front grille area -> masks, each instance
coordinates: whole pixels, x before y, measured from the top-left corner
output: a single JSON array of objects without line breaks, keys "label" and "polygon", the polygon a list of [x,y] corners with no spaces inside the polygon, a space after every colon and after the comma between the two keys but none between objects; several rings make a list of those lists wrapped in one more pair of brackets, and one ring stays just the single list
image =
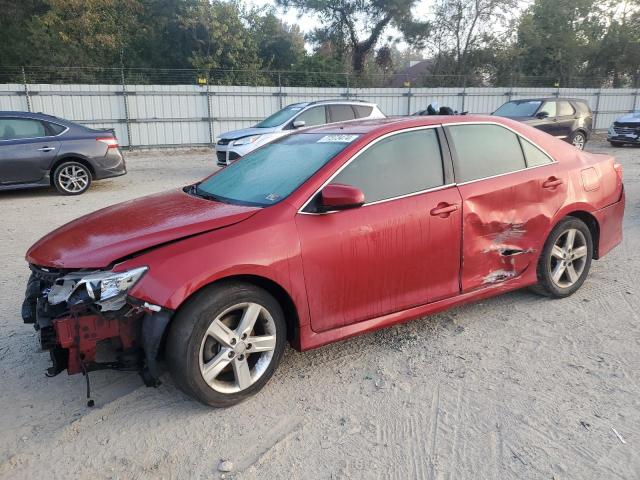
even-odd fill
[{"label": "front grille area", "polygon": [[220,163],[226,164],[226,152],[222,152],[218,151],[216,152],[217,160]]},{"label": "front grille area", "polygon": [[630,122],[628,123],[614,122],[613,127],[614,132],[615,131],[616,135],[640,135],[640,122]]}]

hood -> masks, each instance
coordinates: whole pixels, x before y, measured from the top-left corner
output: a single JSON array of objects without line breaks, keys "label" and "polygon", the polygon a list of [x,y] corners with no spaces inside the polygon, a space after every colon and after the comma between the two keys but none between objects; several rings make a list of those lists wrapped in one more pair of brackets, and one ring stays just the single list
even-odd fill
[{"label": "hood", "polygon": [[231,131],[220,135],[219,139],[233,140],[253,135],[262,135],[272,133],[278,131],[278,127],[260,128],[252,127],[243,129]]},{"label": "hood", "polygon": [[615,122],[624,123],[640,123],[640,112],[633,112],[623,115],[615,120],[617,121]]},{"label": "hood", "polygon": [[47,267],[70,269],[75,268],[103,268],[124,257],[155,246],[182,238],[231,225],[248,218],[260,210],[260,207],[233,205],[217,202],[192,196],[181,190],[177,190],[144,197],[114,205],[77,219],[53,231],[38,241],[28,250],[26,258],[29,263]]}]

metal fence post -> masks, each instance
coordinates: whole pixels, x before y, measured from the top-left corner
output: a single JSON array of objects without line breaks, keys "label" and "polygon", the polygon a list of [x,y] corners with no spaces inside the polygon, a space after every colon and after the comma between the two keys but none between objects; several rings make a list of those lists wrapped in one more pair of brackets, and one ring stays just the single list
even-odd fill
[{"label": "metal fence post", "polygon": [[349,99],[350,95],[350,88],[349,77],[349,73],[345,73],[346,85],[346,98]]},{"label": "metal fence post", "polygon": [[27,79],[25,70],[24,66],[22,67],[21,68],[22,76],[24,91],[26,97],[27,107],[28,112],[32,112],[32,105],[31,98],[27,82]]},{"label": "metal fence post", "polygon": [[598,129],[597,121],[598,119],[600,103],[600,100],[602,92],[602,87],[600,87],[598,91],[598,92],[595,93],[596,97],[596,104],[595,109],[593,113],[594,118],[593,119],[593,129],[596,130]]},{"label": "metal fence post", "polygon": [[411,98],[413,95],[412,91],[411,90],[411,86],[409,85],[407,92],[404,94],[407,98],[407,115],[411,115]]},{"label": "metal fence post", "polygon": [[129,105],[124,72],[124,68],[121,66],[121,82],[123,99],[124,103],[125,119],[127,132],[128,144],[128,149],[133,151],[133,144],[131,130],[131,124],[129,110]]},{"label": "metal fence post", "polygon": [[279,86],[278,95],[279,105],[279,109],[282,109],[283,107],[283,95],[281,79],[281,74],[279,71],[278,76],[278,88]]},{"label": "metal fence post", "polygon": [[215,143],[215,137],[213,123],[212,113],[212,109],[211,100],[212,102],[210,87],[209,77],[207,77],[206,102],[207,100],[207,118],[209,130],[209,140],[212,147]]}]

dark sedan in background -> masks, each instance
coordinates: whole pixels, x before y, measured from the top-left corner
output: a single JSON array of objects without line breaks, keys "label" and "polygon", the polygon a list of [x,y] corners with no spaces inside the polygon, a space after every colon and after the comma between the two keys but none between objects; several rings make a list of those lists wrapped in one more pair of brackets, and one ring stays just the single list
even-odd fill
[{"label": "dark sedan in background", "polygon": [[53,186],[62,194],[73,195],[84,193],[90,186],[92,181],[126,174],[125,162],[113,131],[92,129],[56,117],[38,113],[14,112],[0,112],[0,190]]},{"label": "dark sedan in background", "polygon": [[608,130],[607,140],[613,147],[620,147],[624,145],[640,145],[640,111],[636,111],[622,116],[616,119]]},{"label": "dark sedan in background", "polygon": [[574,145],[582,151],[591,134],[593,119],[592,111],[585,100],[572,98],[560,98],[552,97],[548,98],[522,99],[510,101],[504,104],[495,111],[493,115],[510,118],[527,124]]}]

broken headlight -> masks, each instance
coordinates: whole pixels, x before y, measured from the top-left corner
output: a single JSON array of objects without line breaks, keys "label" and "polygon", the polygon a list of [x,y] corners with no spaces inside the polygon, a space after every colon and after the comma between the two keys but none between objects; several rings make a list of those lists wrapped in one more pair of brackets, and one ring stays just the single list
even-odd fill
[{"label": "broken headlight", "polygon": [[113,311],[118,310],[124,306],[127,293],[144,274],[149,267],[140,267],[122,272],[103,271],[87,272],[74,272],[58,279],[48,293],[47,298],[51,306],[64,302],[73,305],[88,303],[94,303],[99,306],[101,311]]}]

